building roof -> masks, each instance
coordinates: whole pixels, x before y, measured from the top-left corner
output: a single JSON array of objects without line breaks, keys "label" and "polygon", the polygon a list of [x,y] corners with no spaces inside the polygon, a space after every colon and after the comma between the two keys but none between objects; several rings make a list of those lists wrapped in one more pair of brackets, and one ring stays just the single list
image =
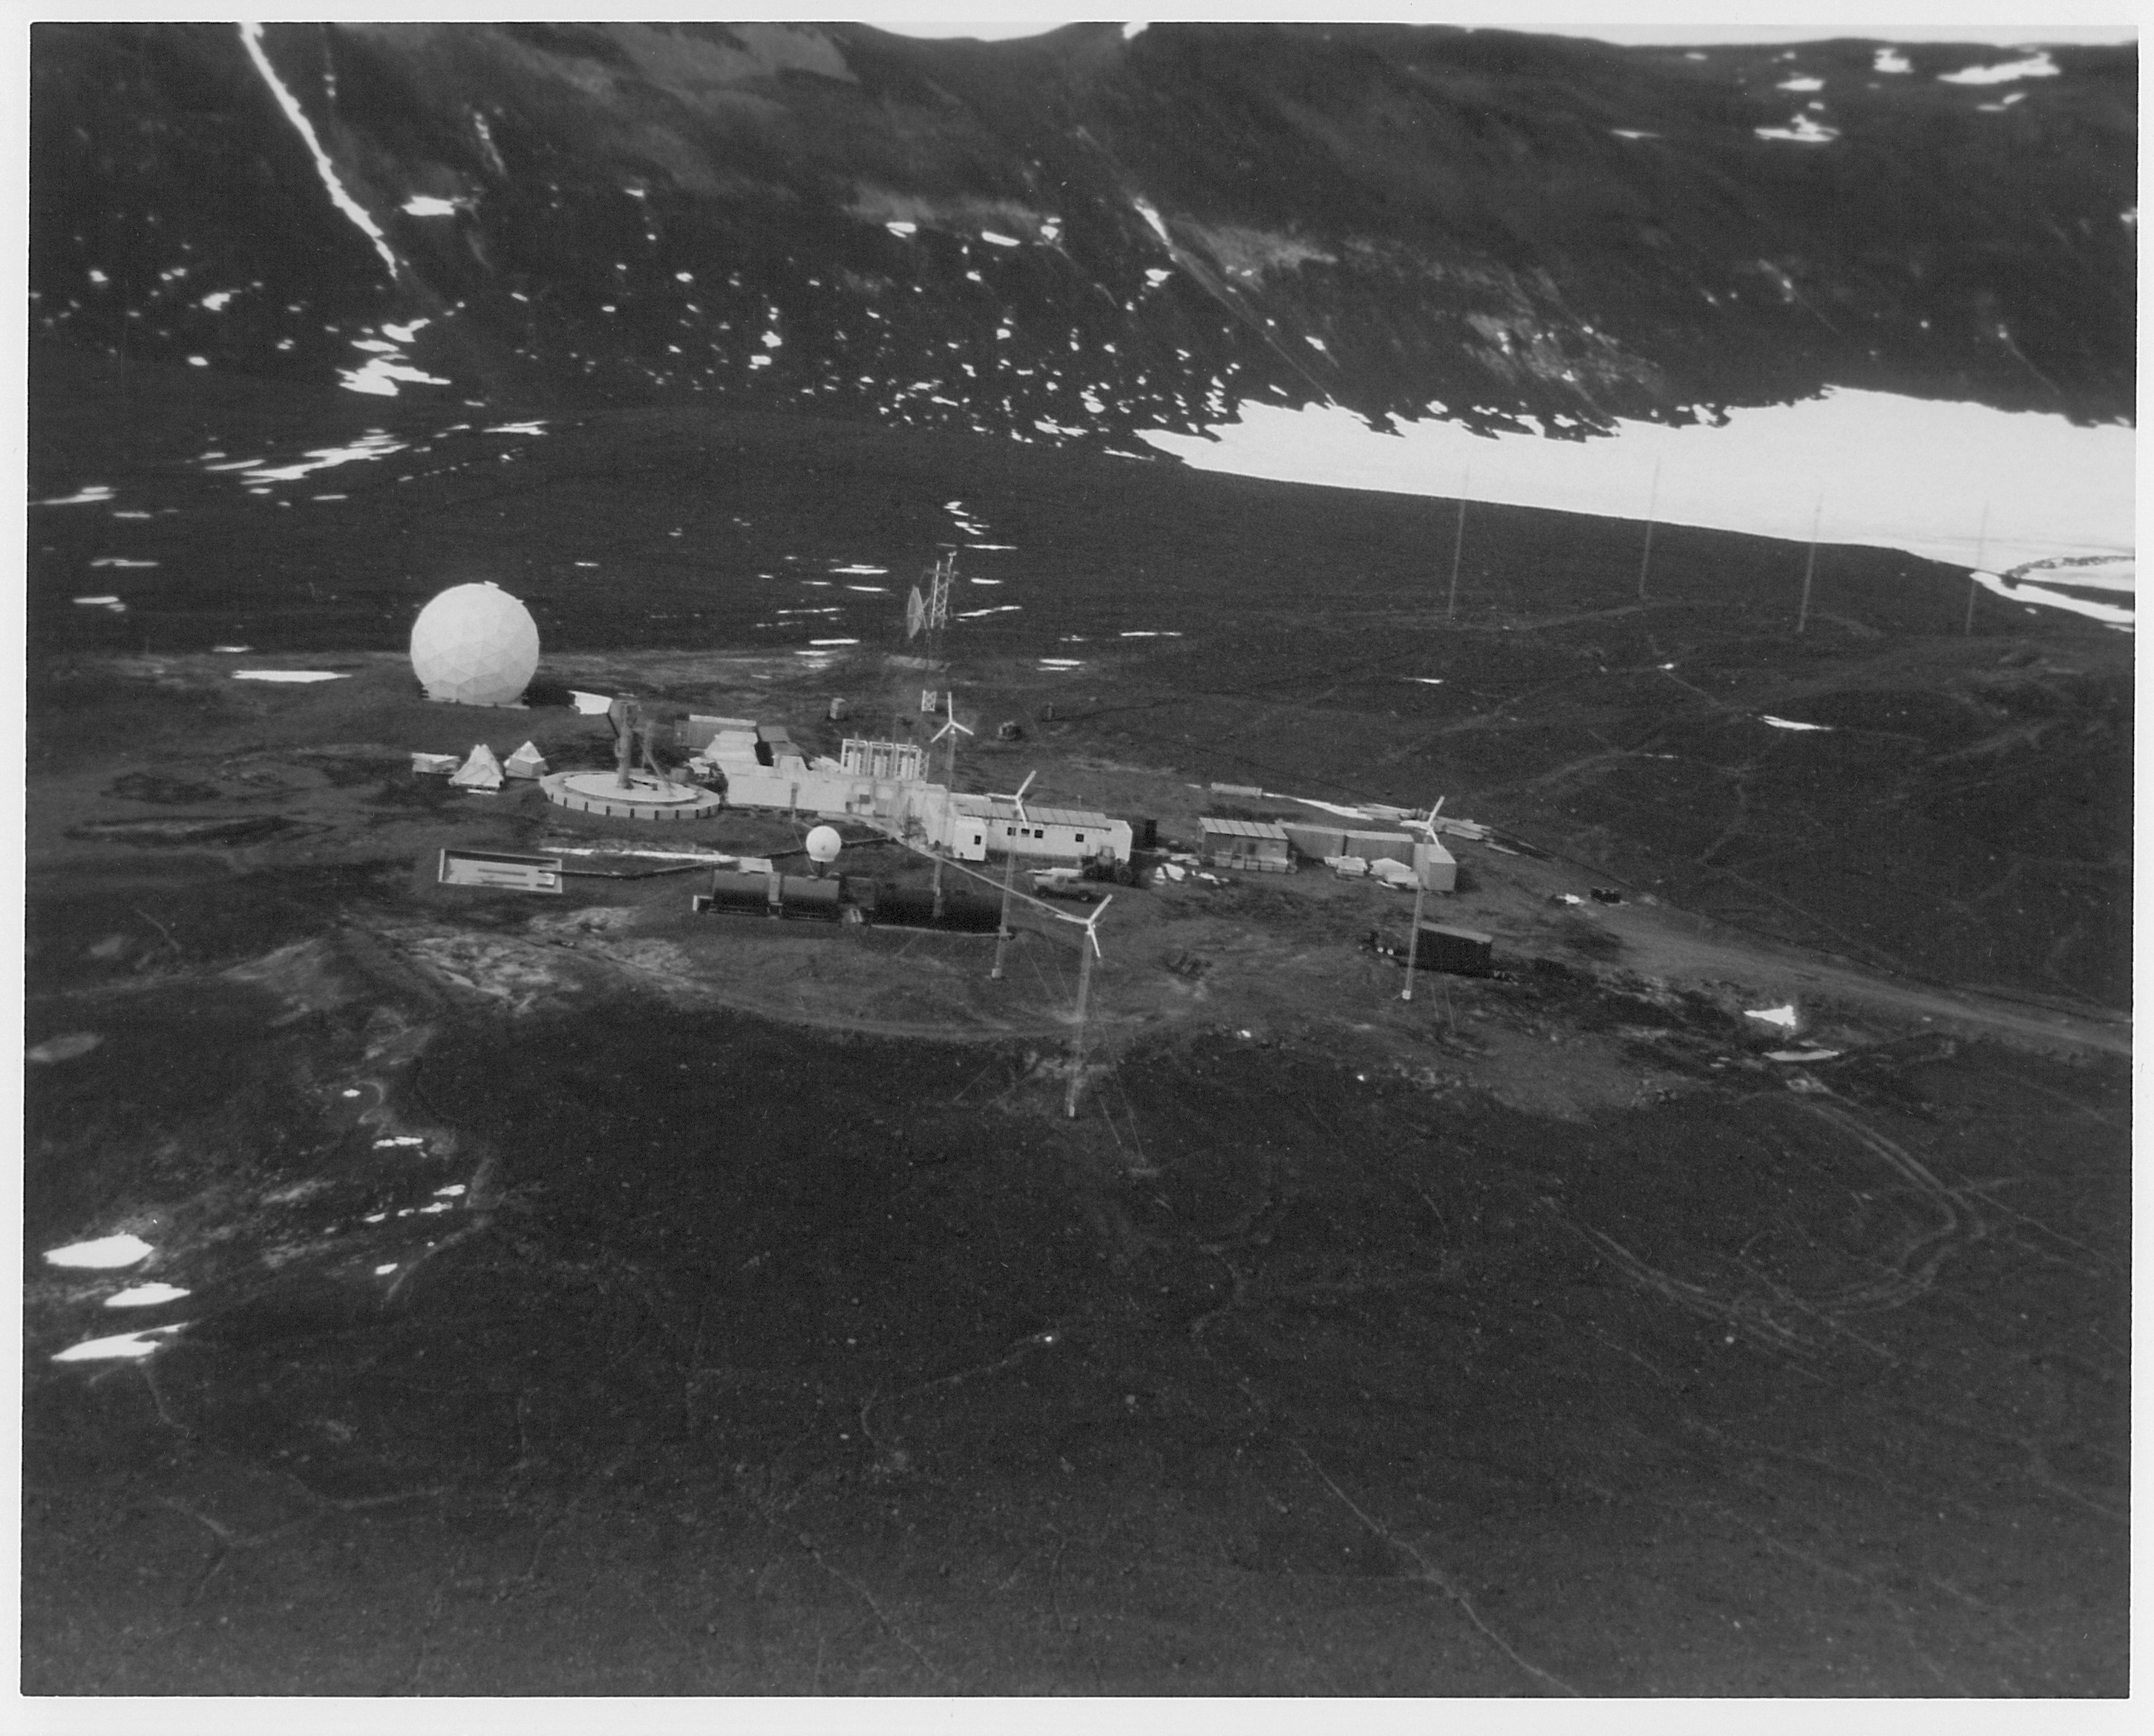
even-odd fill
[{"label": "building roof", "polygon": [[[1105,812],[1054,808],[1028,803],[1025,809],[1028,824],[1052,825],[1086,829],[1111,827],[1115,823]],[[1003,820],[1016,820],[1018,812],[1012,804],[981,795],[960,794],[952,799],[958,812]]]},{"label": "building roof", "polygon": [[1199,821],[1200,828],[1205,832],[1240,837],[1286,841],[1287,834],[1279,824],[1268,822],[1255,822],[1203,815]]}]

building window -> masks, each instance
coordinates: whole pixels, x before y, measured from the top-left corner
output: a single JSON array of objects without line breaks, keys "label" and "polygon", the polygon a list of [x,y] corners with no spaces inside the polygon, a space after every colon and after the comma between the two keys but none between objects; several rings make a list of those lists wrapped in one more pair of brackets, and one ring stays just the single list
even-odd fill
[{"label": "building window", "polygon": [[1074,842],[1080,844],[1085,842],[1085,835],[1082,832],[1077,832],[1074,835]]}]

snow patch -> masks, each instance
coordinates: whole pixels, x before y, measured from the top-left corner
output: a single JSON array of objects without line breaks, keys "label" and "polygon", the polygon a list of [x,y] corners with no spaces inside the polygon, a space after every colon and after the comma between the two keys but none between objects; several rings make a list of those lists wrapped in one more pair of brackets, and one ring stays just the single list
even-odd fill
[{"label": "snow patch", "polygon": [[1762,139],[1815,145],[1830,142],[1840,136],[1838,130],[1820,125],[1807,114],[1798,114],[1785,128],[1753,128],[1754,135]]},{"label": "snow patch", "polygon": [[2026,78],[2057,76],[2060,72],[2045,49],[2018,61],[1963,69],[1957,72],[1938,75],[1938,82],[1965,85],[1983,85],[2014,81]]},{"label": "snow patch", "polygon": [[[2136,431],[2123,424],[2079,427],[2060,416],[1835,388],[1797,404],[1730,410],[1724,425],[1620,421],[1611,435],[1572,442],[1524,432],[1487,437],[1441,418],[1399,423],[1386,435],[1342,407],[1243,405],[1236,421],[1192,436],[1146,430],[1146,443],[1198,468],[1289,482],[1456,498],[1462,471],[1470,464],[1477,500],[1636,519],[1644,515],[1658,465],[1657,517],[1665,522],[1808,542],[1815,496],[1827,495],[1825,542],[1896,549],[1957,566],[2010,569],[2060,556],[2128,560],[2135,544]],[[2053,601],[2024,583],[2009,595],[2047,605]]]},{"label": "snow patch", "polygon": [[161,1346],[166,1339],[183,1329],[181,1324],[146,1329],[139,1332],[101,1338],[81,1342],[54,1355],[52,1361],[64,1362],[102,1360],[128,1359],[139,1360],[152,1354]]},{"label": "snow patch", "polygon": [[151,1245],[130,1233],[122,1233],[45,1251],[42,1257],[48,1264],[72,1269],[111,1269],[136,1264],[155,1251]]},{"label": "snow patch", "polygon": [[[278,102],[306,144],[332,202],[367,236],[394,278],[399,274],[399,261],[370,213],[345,191],[309,118],[288,89],[282,84],[261,44],[263,26],[258,23],[242,23],[237,26],[248,52]],[[387,393],[394,396],[393,385]]]},{"label": "snow patch", "polygon": [[189,1289],[164,1283],[151,1283],[125,1289],[107,1298],[103,1305],[109,1308],[152,1306],[182,1298],[192,1293]]}]

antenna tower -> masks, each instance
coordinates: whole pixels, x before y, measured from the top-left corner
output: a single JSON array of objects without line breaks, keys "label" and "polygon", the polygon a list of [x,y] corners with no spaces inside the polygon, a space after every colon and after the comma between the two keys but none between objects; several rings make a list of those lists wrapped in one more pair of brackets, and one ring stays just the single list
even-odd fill
[{"label": "antenna tower", "polygon": [[[923,573],[921,582],[926,594],[916,587],[913,595],[922,598],[919,616],[921,625],[929,633],[931,653],[939,656],[942,648],[942,636],[950,619],[950,593],[954,580],[957,550],[949,547],[941,553],[932,566]],[[920,629],[909,627],[913,615],[908,605],[909,634]]]}]

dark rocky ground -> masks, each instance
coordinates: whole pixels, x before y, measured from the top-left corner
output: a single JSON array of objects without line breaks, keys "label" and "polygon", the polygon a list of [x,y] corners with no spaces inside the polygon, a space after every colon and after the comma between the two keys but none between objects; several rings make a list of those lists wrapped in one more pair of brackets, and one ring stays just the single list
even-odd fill
[{"label": "dark rocky ground", "polygon": [[[1826,550],[1810,633],[1789,635],[1800,550],[1669,531],[1643,608],[1628,530],[1554,514],[1475,513],[1457,622],[1435,600],[1449,508],[772,418],[594,411],[517,449],[335,472],[347,501],[283,508],[181,466],[211,436],[237,453],[302,449],[411,410],[285,401],[137,370],[124,424],[103,375],[41,398],[31,477],[40,495],[101,480],[151,508],[126,615],[74,609],[102,508],[44,508],[33,521],[28,1041],[87,1030],[100,1044],[28,1075],[23,1687],[33,1693],[1036,1693],[2117,1696],[2127,1687],[2128,1032],[2121,1024],[2130,641],[2080,621],[1990,607],[1963,639],[1956,575],[1877,552]],[[595,720],[427,707],[388,659],[417,602],[450,577],[493,573],[541,611],[551,678],[813,721],[833,690],[891,729],[926,675],[886,664],[892,624],[827,671],[758,641],[754,570],[883,556],[902,585],[938,502],[959,495],[996,527],[1014,615],[965,625],[951,647],[962,714],[1023,720],[1024,741],[968,753],[961,782],[1019,776],[1187,827],[1210,778],[1471,813],[1549,851],[1541,861],[1466,846],[1458,918],[1497,931],[1518,980],[1429,988],[1409,1007],[1353,941],[1403,905],[1327,877],[1125,895],[1109,917],[1099,1072],[1078,1121],[1059,1116],[1071,954],[1035,934],[993,986],[977,942],[691,922],[682,881],[605,886],[544,911],[427,885],[441,844],[529,843],[556,824],[523,799],[457,798],[401,770],[402,751],[531,735],[569,753]],[[186,1302],[125,1317],[97,1305],[115,1280],[43,1268],[41,1249],[128,1228]],[[1804,1017],[1840,1059],[1790,1070],[1740,1009],[1827,968]],[[351,675],[321,688],[242,690],[207,646],[230,638]],[[93,1332],[184,1318],[187,1329],[145,1363],[55,1366],[49,1356]],[[1626,886],[1625,911],[1552,914],[1549,889]],[[773,823],[724,819],[707,840],[770,848]],[[1089,636],[1077,676],[1038,671],[1069,632]],[[1834,721],[1832,735],[1765,730],[1758,710]],[[1186,637],[1106,643],[1137,624]]]},{"label": "dark rocky ground", "polygon": [[[1106,23],[1009,43],[907,41],[860,25],[281,23],[265,28],[262,49],[380,243],[331,202],[311,151],[228,23],[45,23],[30,41],[32,317],[38,335],[120,356],[324,384],[387,347],[472,397],[582,391],[623,401],[729,403],[1100,447],[1230,420],[1243,402],[1340,403],[1374,419],[1442,413],[1481,426],[1606,428],[1616,417],[1687,418],[1850,385],[2107,420],[2134,414],[2136,54],[2131,45],[2056,47],[2050,76],[1955,84],[1948,75],[2012,57],[1976,43],[1906,44],[1895,74],[1864,39],[1690,50],[1395,24],[1156,24],[1131,41]],[[1813,145],[1770,138],[1799,115],[1831,136]]]}]

